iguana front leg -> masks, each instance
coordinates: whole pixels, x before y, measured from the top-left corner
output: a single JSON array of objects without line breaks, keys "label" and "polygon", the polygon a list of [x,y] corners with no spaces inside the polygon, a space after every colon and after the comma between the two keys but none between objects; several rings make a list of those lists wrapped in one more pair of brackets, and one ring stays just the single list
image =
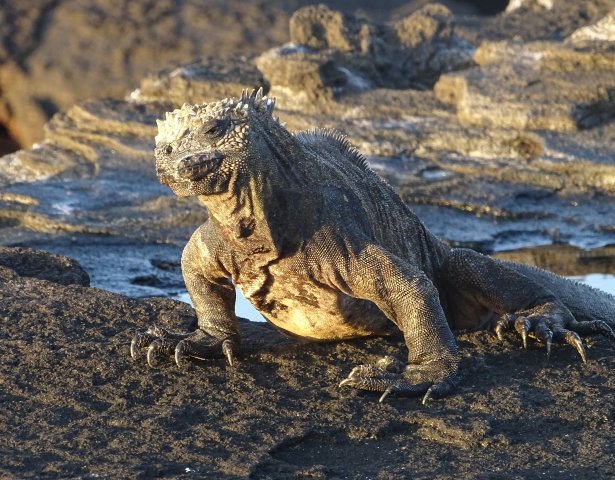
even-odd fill
[{"label": "iguana front leg", "polygon": [[438,291],[428,277],[414,266],[374,245],[368,245],[362,249],[358,255],[353,255],[350,247],[346,252],[347,260],[339,264],[330,281],[339,289],[352,296],[369,300],[375,303],[387,317],[397,325],[403,333],[408,350],[408,363],[402,371],[398,368],[391,368],[391,364],[356,367],[340,385],[382,392],[381,400],[392,392],[415,396],[424,394],[424,401],[431,397],[440,397],[449,393],[457,382],[458,356],[456,343],[440,304]]},{"label": "iguana front leg", "polygon": [[131,356],[137,359],[141,350],[146,350],[148,364],[153,367],[157,364],[158,358],[165,356],[173,357],[180,368],[184,366],[187,358],[201,359],[225,356],[232,365],[235,352],[239,349],[240,342],[234,310],[235,300],[235,288],[222,270],[218,261],[219,253],[215,247],[208,244],[208,229],[205,224],[195,232],[182,253],[182,272],[187,289],[197,313],[198,327],[194,333],[180,333],[171,331],[155,325],[149,328],[145,332],[136,334],[131,343]]}]

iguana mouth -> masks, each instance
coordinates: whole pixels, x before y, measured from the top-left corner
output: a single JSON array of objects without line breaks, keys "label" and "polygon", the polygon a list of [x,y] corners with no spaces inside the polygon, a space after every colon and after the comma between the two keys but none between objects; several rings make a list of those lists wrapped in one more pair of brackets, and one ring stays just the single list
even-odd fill
[{"label": "iguana mouth", "polygon": [[218,168],[225,155],[218,151],[214,151],[212,152],[202,153],[188,156],[179,161],[177,173],[180,178],[185,180],[196,181],[203,178]]}]

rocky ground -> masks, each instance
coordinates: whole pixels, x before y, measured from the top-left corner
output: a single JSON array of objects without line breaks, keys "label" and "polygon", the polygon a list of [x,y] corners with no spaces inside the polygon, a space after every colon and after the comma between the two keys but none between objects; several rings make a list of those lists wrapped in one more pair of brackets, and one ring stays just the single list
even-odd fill
[{"label": "rocky ground", "polygon": [[142,359],[134,363],[127,352],[132,332],[154,321],[188,329],[194,322],[193,312],[186,304],[162,298],[136,299],[85,286],[88,279],[75,263],[7,248],[0,251],[0,317],[2,321],[1,403],[0,430],[2,436],[0,473],[7,478],[330,478],[377,479],[400,478],[537,478],[580,479],[611,478],[615,473],[612,461],[615,383],[613,346],[602,340],[589,341],[589,362],[583,366],[571,348],[558,347],[547,364],[544,349],[533,345],[525,352],[513,334],[500,343],[488,332],[459,335],[465,378],[453,396],[422,406],[417,399],[390,398],[380,405],[375,395],[336,386],[355,364],[374,360],[384,354],[400,355],[404,346],[400,338],[366,340],[333,344],[298,343],[283,337],[266,324],[242,322],[246,351],[238,366],[228,367],[222,359],[202,362],[181,373],[171,362],[154,371]]},{"label": "rocky ground", "polygon": [[[314,2],[307,0],[269,0],[233,1],[163,0],[134,2],[129,0],[94,0],[87,2],[72,0],[43,0],[28,2],[7,0],[0,10],[0,152],[15,150],[20,145],[27,148],[44,138],[43,126],[55,112],[71,107],[75,102],[97,97],[120,97],[131,91],[141,78],[164,67],[183,65],[205,55],[218,56],[232,54],[254,55],[288,40],[288,20],[296,9]],[[506,8],[507,0],[442,0],[453,12],[464,15],[467,25],[460,25],[460,32],[475,41],[483,37],[506,38],[518,35],[525,39],[562,38],[580,26],[598,19],[610,9],[610,0],[583,2],[557,0],[556,8],[547,16],[541,15],[525,23],[525,15],[514,14],[503,17],[483,17],[479,14],[494,14]],[[364,0],[358,1],[330,0],[325,3],[333,7],[382,21],[401,18],[425,4],[429,0]]]},{"label": "rocky ground", "polygon": [[[615,348],[602,340],[588,340],[589,363],[581,365],[571,348],[557,347],[549,363],[538,345],[524,351],[512,333],[499,343],[487,332],[459,333],[465,379],[454,396],[422,407],[417,400],[392,398],[379,405],[375,396],[336,387],[353,366],[386,354],[403,355],[401,339],[381,339],[333,344],[301,344],[282,337],[265,324],[242,323],[246,352],[239,366],[231,368],[220,361],[203,362],[180,374],[170,363],[154,371],[127,356],[131,333],[155,321],[187,329],[194,323],[193,312],[186,304],[150,295],[174,296],[183,290],[177,261],[188,235],[207,215],[194,200],[174,197],[154,177],[152,154],[155,119],[176,106],[238,95],[242,89],[261,86],[278,99],[278,113],[291,130],[327,126],[343,130],[435,233],[453,243],[493,253],[529,245],[554,245],[558,247],[502,255],[545,266],[565,274],[615,271],[611,244],[615,243],[615,56],[612,1],[579,2],[554,0],[551,10],[530,2],[516,10],[486,18],[432,4],[412,13],[396,3],[385,17],[347,15],[324,7],[302,9],[289,20],[290,45],[273,26],[240,55],[231,48],[187,63],[166,56],[177,47],[191,58],[203,51],[187,47],[201,30],[173,24],[201,18],[183,2],[180,17],[161,10],[157,18],[186,33],[160,53],[168,68],[145,76],[144,65],[130,71],[142,78],[129,95],[99,90],[115,98],[89,99],[67,107],[44,126],[44,139],[35,146],[0,158],[0,245],[0,337],[1,361],[0,470],[5,477],[140,478],[612,478]],[[65,7],[75,16],[56,32],[98,21],[103,30],[141,13],[116,13],[109,24],[103,12],[70,9],[68,2],[49,2],[49,13]],[[272,23],[290,16],[253,1],[257,14],[241,28],[225,30],[240,45],[263,25],[262,15]],[[51,49],[54,29],[33,19],[31,26]],[[220,33],[241,8],[229,1],[225,21],[212,17]],[[94,67],[79,84],[116,79]],[[79,263],[45,253],[34,253],[25,246],[74,257]],[[41,62],[22,70],[53,69],[53,63]],[[29,59],[41,54],[41,46],[31,45]],[[586,252],[574,248],[603,248]]]}]

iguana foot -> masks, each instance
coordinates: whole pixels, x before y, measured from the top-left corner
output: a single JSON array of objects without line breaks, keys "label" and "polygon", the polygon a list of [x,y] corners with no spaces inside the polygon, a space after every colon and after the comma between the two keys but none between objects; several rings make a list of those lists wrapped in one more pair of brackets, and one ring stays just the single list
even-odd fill
[{"label": "iguana foot", "polygon": [[130,345],[130,353],[133,359],[138,358],[141,351],[146,351],[147,361],[150,367],[155,368],[160,357],[174,357],[178,367],[185,368],[187,358],[204,359],[225,356],[231,366],[233,364],[235,353],[238,349],[239,341],[232,335],[224,334],[217,337],[200,330],[190,334],[178,333],[153,325],[144,332],[135,334]]},{"label": "iguana foot", "polygon": [[598,320],[579,322],[570,315],[561,315],[561,312],[535,312],[531,310],[520,314],[512,313],[501,316],[495,323],[494,330],[499,339],[503,340],[503,332],[512,325],[522,338],[524,348],[527,348],[528,337],[533,337],[546,345],[547,357],[550,357],[552,342],[566,343],[574,347],[585,364],[586,354],[581,335],[600,334],[615,342],[615,334],[608,322]]},{"label": "iguana foot", "polygon": [[[339,386],[348,386],[359,389],[370,391],[382,392],[379,402],[383,401],[391,393],[410,396],[423,396],[422,402],[424,405],[429,398],[439,398],[445,396],[451,392],[457,382],[456,368],[455,366],[452,373],[447,373],[443,380],[435,381],[434,378],[442,378],[442,369],[433,363],[413,365],[406,365],[392,357],[388,356],[381,359],[374,365],[359,365],[352,370],[347,378],[342,381]],[[445,368],[446,372],[451,368]]]}]

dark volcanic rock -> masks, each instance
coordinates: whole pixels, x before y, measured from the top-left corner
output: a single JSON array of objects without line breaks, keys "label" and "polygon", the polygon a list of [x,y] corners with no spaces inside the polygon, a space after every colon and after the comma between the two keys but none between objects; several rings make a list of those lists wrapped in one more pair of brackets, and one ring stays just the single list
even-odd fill
[{"label": "dark volcanic rock", "polygon": [[[499,250],[532,243],[568,242],[587,247],[615,242],[615,170],[613,150],[615,122],[611,122],[613,65],[611,49],[603,43],[579,47],[567,42],[484,42],[477,50],[475,67],[442,75],[433,90],[369,88],[336,98],[332,94],[317,102],[308,101],[313,84],[305,83],[304,90],[286,94],[282,78],[288,73],[322,80],[323,89],[339,75],[338,55],[362,58],[358,51],[330,53],[330,48],[315,51],[296,46],[288,69],[259,71],[249,57],[207,58],[146,77],[126,100],[105,99],[85,101],[55,116],[46,127],[46,139],[36,147],[0,158],[0,242],[50,248],[49,237],[57,240],[56,250],[66,254],[65,246],[75,234],[95,251],[104,250],[92,235],[110,235],[110,244],[131,243],[150,250],[157,241],[171,242],[177,250],[206,214],[196,200],[175,197],[156,181],[152,158],[155,119],[184,102],[198,103],[229,95],[239,95],[242,89],[261,85],[279,93],[278,113],[292,131],[319,126],[341,129],[367,156],[373,167],[389,180],[435,233],[459,245],[477,246],[485,250]],[[435,20],[424,44],[436,49],[430,38],[451,38],[449,12],[433,4],[400,22]],[[321,10],[334,18],[349,18],[323,8],[303,10],[309,19]],[[319,70],[317,55],[331,55],[330,69]],[[346,27],[350,47],[357,48],[352,36],[353,28]],[[158,274],[141,270],[128,278]],[[87,253],[88,268],[97,265]],[[314,25],[303,34],[307,43]],[[132,259],[140,254],[121,250]]]},{"label": "dark volcanic rock", "polygon": [[66,109],[78,100],[103,96],[120,96],[135,86],[141,78],[166,66],[189,62],[207,53],[226,54],[238,52],[257,52],[286,39],[288,17],[301,2],[273,2],[177,1],[134,2],[129,0],[114,1],[102,0],[83,2],[70,0],[46,1],[38,2],[6,1],[0,11],[0,121],[23,146],[29,146],[43,137],[42,129],[49,116],[59,109]]},{"label": "dark volcanic rock", "polygon": [[435,89],[438,99],[455,104],[460,122],[465,125],[481,125],[504,128],[542,130],[570,131],[595,127],[612,120],[615,115],[615,48],[614,44],[596,45],[591,48],[576,48],[567,44],[555,43],[483,42],[474,57],[479,67],[462,72],[447,74],[441,77]]},{"label": "dark volcanic rock", "polygon": [[380,87],[391,88],[429,88],[442,72],[460,69],[471,64],[474,47],[454,35],[452,13],[444,6],[437,4],[429,4],[412,14],[390,24],[375,24],[365,19],[351,16],[330,9],[324,5],[307,6],[296,12],[290,19],[290,44],[266,52],[256,59],[256,64],[272,85],[272,94],[285,99],[287,90],[291,91],[293,96],[287,100],[298,102],[303,94],[311,102],[320,97],[329,100],[338,95]]},{"label": "dark volcanic rock", "polygon": [[[142,78],[161,69],[188,63],[207,55],[255,54],[288,40],[288,18],[297,8],[314,2],[310,0],[260,0],[242,1],[210,0],[206,2],[195,0],[166,0],[148,1],[116,0],[41,0],[34,2],[19,0],[5,0],[0,9],[0,134],[4,133],[2,125],[23,148],[43,139],[43,125],[56,111],[67,109],[77,101],[104,96],[120,97],[135,87]],[[419,7],[424,1],[382,0],[378,2],[329,2],[350,11],[357,10],[385,19],[401,2],[410,11]],[[451,0],[448,4],[464,10],[464,3]]]},{"label": "dark volcanic rock", "polygon": [[0,265],[9,268],[22,277],[32,277],[49,281],[64,285],[73,285],[90,286],[90,281],[89,276],[85,270],[75,260],[62,256],[40,251],[24,248],[18,248],[0,247]]},{"label": "dark volcanic rock", "polygon": [[263,87],[266,93],[270,87],[262,74],[248,57],[237,55],[223,57],[207,57],[186,65],[163,70],[155,74],[150,75],[140,81],[140,87],[130,95],[139,102],[162,100],[179,106],[185,103],[197,104],[235,95],[244,88],[255,89]]},{"label": "dark volcanic rock", "polygon": [[512,0],[507,4],[511,7],[518,6],[518,8],[509,8],[505,13],[482,19],[472,16],[465,16],[459,19],[457,29],[460,35],[474,43],[479,43],[483,40],[510,40],[515,38],[524,42],[550,40],[561,41],[578,29],[598,21],[615,8],[615,0],[590,0],[586,1],[570,0]]},{"label": "dark volcanic rock", "polygon": [[355,364],[374,360],[382,354],[404,355],[402,338],[378,339],[336,343],[299,343],[285,338],[266,324],[240,322],[246,352],[234,368],[219,359],[196,363],[182,373],[169,361],[156,371],[146,366],[143,358],[133,362],[128,353],[131,334],[155,321],[179,329],[192,329],[196,317],[188,305],[167,299],[135,299],[80,285],[64,285],[19,275],[0,265],[0,309],[2,357],[0,364],[0,400],[4,410],[0,418],[0,475],[9,478],[94,478],[276,478],[487,478],[500,471],[502,476],[561,478],[561,472],[573,472],[582,478],[608,478],[615,474],[610,456],[615,392],[613,347],[602,340],[590,344],[588,365],[581,365],[571,348],[555,347],[549,364],[545,363],[544,350],[533,345],[526,352],[512,333],[499,343],[486,333],[459,335],[467,376],[453,396],[421,406],[418,399],[391,398],[379,405],[376,395],[336,386]]}]

